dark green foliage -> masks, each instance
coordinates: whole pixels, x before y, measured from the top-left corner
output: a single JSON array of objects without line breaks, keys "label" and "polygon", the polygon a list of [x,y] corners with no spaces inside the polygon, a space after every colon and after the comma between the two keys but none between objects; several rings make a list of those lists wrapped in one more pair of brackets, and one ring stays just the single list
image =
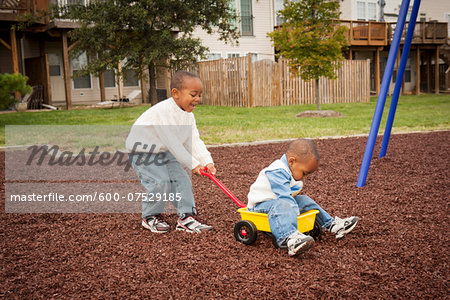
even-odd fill
[{"label": "dark green foliage", "polygon": [[18,92],[23,96],[28,93],[32,93],[32,86],[27,85],[28,77],[21,74],[9,74],[5,73],[0,75],[0,109],[7,109],[17,102],[14,96],[14,92]]}]

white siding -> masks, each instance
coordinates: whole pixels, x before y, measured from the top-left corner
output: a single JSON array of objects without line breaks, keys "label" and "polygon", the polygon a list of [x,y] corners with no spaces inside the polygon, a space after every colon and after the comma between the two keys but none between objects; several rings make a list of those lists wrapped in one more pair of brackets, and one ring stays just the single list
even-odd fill
[{"label": "white siding", "polygon": [[[440,22],[447,22],[446,13],[450,13],[450,0],[422,0],[419,10],[418,21],[420,20],[421,14],[425,14],[426,21],[436,20]],[[400,0],[386,0],[385,13],[395,14],[398,15],[402,1]],[[385,20],[391,22],[395,22],[398,17],[392,17]],[[410,0],[410,7],[412,7],[414,0]]]},{"label": "white siding", "polygon": [[339,4],[341,4],[340,7],[341,12],[340,19],[345,20],[351,20],[356,19],[356,15],[354,19],[353,14],[353,4],[352,6],[353,0],[344,0],[344,1]]},{"label": "white siding", "polygon": [[[270,40],[267,36],[267,33],[273,31],[274,14],[273,9],[273,0],[252,0],[253,28],[254,33],[253,36],[241,36],[239,40],[239,46],[233,46],[218,40],[218,34],[209,35],[205,32],[201,30],[195,30],[194,36],[200,38],[205,46],[209,47],[211,53],[220,53],[222,58],[226,58],[228,53],[238,53],[242,56],[245,56],[248,52],[257,53],[258,55],[258,59],[274,59],[274,50]],[[239,5],[235,6],[239,9]]]}]

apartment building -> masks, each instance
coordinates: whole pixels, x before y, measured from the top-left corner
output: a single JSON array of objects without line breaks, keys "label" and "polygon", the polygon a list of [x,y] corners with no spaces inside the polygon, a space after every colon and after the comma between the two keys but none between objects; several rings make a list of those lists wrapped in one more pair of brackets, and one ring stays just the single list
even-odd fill
[{"label": "apartment building", "polygon": [[38,18],[26,29],[17,29],[12,26],[18,24],[24,14],[40,16],[39,11],[49,11],[50,5],[56,4],[61,6],[71,4],[85,4],[87,0],[20,0],[0,1],[0,73],[21,73],[29,77],[29,83],[43,99],[43,103],[58,106],[65,106],[69,108],[73,105],[79,105],[94,104],[101,101],[124,98],[135,94],[134,101],[140,103],[142,99],[143,82],[130,73],[117,83],[114,70],[107,70],[99,77],[91,75],[79,77],[72,77],[83,65],[88,63],[89,58],[85,53],[75,58],[69,57],[68,53],[72,46],[67,34],[78,24],[65,20],[56,20],[52,21],[47,17]]},{"label": "apartment building", "polygon": [[[107,100],[125,98],[129,95],[135,95],[134,101],[139,103],[146,99],[147,89],[145,82],[130,74],[117,82],[114,70],[105,71],[100,77],[91,75],[75,78],[70,77],[90,59],[85,55],[75,58],[70,58],[68,53],[72,46],[66,35],[77,23],[61,20],[51,21],[46,17],[35,20],[31,27],[23,30],[15,29],[11,26],[18,23],[20,14],[34,14],[41,10],[48,10],[50,4],[69,5],[75,0],[0,0],[0,73],[22,73],[30,78],[29,84],[40,87],[44,103],[60,106],[91,104]],[[450,0],[423,0],[421,6],[405,75],[404,92],[414,93],[448,91],[450,84],[448,33],[448,23],[450,16]],[[349,59],[370,59],[372,63],[371,71],[372,93],[377,93],[389,51],[401,0],[341,0],[342,24],[348,27],[349,48],[344,54]],[[225,44],[214,35],[209,35],[199,30],[195,32],[196,36],[202,39],[204,45],[209,47],[208,59],[226,58],[251,55],[254,60],[274,59],[274,49],[267,34],[283,21],[277,16],[277,11],[283,7],[284,0],[234,0],[230,3],[236,10],[238,17],[236,24],[241,32],[238,45]],[[158,74],[157,87],[162,99],[167,93],[167,74],[161,69]],[[88,0],[76,0],[80,5]]]}]

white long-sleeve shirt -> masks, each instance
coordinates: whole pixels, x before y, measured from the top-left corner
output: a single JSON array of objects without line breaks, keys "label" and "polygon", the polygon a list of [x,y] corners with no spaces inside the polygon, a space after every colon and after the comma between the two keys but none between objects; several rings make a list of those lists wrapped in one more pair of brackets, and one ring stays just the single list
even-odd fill
[{"label": "white long-sleeve shirt", "polygon": [[182,110],[176,103],[173,98],[169,98],[153,106],[146,111],[136,120],[131,129],[126,141],[126,149],[130,152],[146,152],[159,153],[169,151],[184,167],[193,169],[200,164],[203,166],[213,162],[212,158],[204,143],[200,138],[193,113]]}]

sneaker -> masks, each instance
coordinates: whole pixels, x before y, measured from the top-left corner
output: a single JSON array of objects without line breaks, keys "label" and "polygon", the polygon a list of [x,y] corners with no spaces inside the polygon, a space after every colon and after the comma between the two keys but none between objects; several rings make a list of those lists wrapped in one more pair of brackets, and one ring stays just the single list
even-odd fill
[{"label": "sneaker", "polygon": [[192,233],[199,233],[213,230],[213,227],[205,224],[203,224],[196,219],[192,216],[189,216],[183,219],[179,218],[178,219],[176,229],[177,230],[186,231]]},{"label": "sneaker", "polygon": [[170,230],[170,226],[162,219],[161,215],[154,215],[156,216],[151,216],[146,218],[142,220],[142,226],[152,232],[157,233],[165,233],[169,231]]},{"label": "sneaker", "polygon": [[334,221],[333,221],[328,229],[331,232],[336,234],[336,239],[339,239],[343,237],[348,233],[353,230],[357,223],[359,219],[355,216],[354,216],[342,219],[338,217],[336,217]]},{"label": "sneaker", "polygon": [[314,239],[310,236],[303,234],[298,231],[296,231],[287,238],[287,244],[288,252],[289,256],[294,256],[304,252],[311,248],[314,244]]}]

